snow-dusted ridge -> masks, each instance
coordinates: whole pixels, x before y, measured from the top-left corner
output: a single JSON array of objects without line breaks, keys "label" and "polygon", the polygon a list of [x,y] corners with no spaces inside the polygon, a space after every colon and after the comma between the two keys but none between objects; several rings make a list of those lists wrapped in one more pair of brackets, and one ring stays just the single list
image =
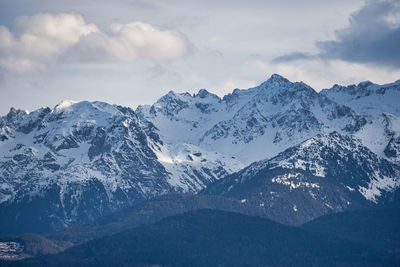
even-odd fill
[{"label": "snow-dusted ridge", "polygon": [[[196,94],[170,92],[151,105],[139,106],[136,110],[102,102],[76,101],[66,100],[51,108],[42,108],[29,113],[11,108],[8,114],[0,118],[0,212],[12,217],[14,209],[35,209],[39,199],[46,199],[47,217],[57,229],[79,220],[83,221],[157,195],[173,192],[197,192],[255,162],[272,159],[281,168],[309,171],[313,176],[323,178],[329,174],[331,165],[323,165],[317,147],[327,145],[321,141],[321,136],[328,136],[333,132],[367,149],[371,161],[384,162],[398,166],[400,157],[400,82],[384,85],[378,85],[366,82],[346,87],[338,86],[318,93],[303,82],[292,82],[274,73],[269,79],[258,86],[245,90],[236,89],[231,93],[221,98],[203,89]],[[368,169],[366,176],[353,178],[363,180],[362,184],[346,184],[370,201],[378,203],[382,192],[391,192],[398,187],[398,174]],[[304,174],[281,174],[274,178],[275,183],[286,184],[297,189],[305,186],[314,190],[319,186],[315,181],[301,181]],[[290,157],[277,161],[277,155],[292,147],[298,147],[296,159]],[[311,147],[315,147],[314,157],[298,158]],[[356,148],[349,147],[346,153],[358,153]],[[340,151],[332,150],[341,157]]]},{"label": "snow-dusted ridge", "polygon": [[[30,113],[13,109],[5,116],[0,118],[0,213],[13,211],[8,206],[16,206],[20,209],[43,209],[50,213],[48,219],[55,228],[64,227],[76,221],[83,221],[143,200],[171,192],[197,192],[210,183],[244,167],[240,161],[213,151],[206,151],[194,145],[181,143],[169,144],[160,139],[159,131],[152,123],[140,116],[132,109],[102,102],[87,102],[64,101],[53,108],[42,108]],[[32,207],[42,198],[46,199],[44,206]]]},{"label": "snow-dusted ridge", "polygon": [[322,215],[345,210],[380,205],[392,201],[394,195],[400,184],[400,166],[378,156],[362,144],[360,140],[350,135],[342,135],[336,131],[328,134],[320,134],[297,145],[287,149],[273,158],[255,162],[242,170],[212,184],[201,193],[206,194],[217,194],[244,201],[249,205],[262,207],[267,215],[283,223],[292,224],[300,224]]},{"label": "snow-dusted ridge", "polygon": [[[346,187],[355,188],[367,199],[376,203],[383,192],[390,192],[397,188],[400,184],[400,167],[395,164],[391,164],[385,159],[379,157],[363,145],[360,140],[352,136],[341,136],[338,132],[333,132],[328,135],[322,135],[306,140],[297,147],[291,149],[285,153],[282,153],[267,163],[286,169],[299,169],[310,172],[315,176],[323,178],[327,177],[338,176],[348,177],[354,181],[344,181],[343,183]],[[334,158],[336,162],[332,162]],[[354,168],[358,170],[352,170]]]},{"label": "snow-dusted ridge", "polygon": [[245,90],[235,89],[232,93],[220,98],[204,90],[200,90],[198,94],[192,95],[185,93],[178,94],[171,91],[151,106],[139,106],[136,112],[153,123],[160,130],[160,134],[168,143],[183,142],[197,145],[207,150],[216,150],[224,154],[232,156],[240,160],[245,164],[273,156],[287,148],[319,133],[328,133],[335,130],[347,133],[357,132],[366,122],[364,116],[355,112],[350,108],[337,103],[318,93],[302,82],[293,83],[275,73],[267,81],[256,87]]}]

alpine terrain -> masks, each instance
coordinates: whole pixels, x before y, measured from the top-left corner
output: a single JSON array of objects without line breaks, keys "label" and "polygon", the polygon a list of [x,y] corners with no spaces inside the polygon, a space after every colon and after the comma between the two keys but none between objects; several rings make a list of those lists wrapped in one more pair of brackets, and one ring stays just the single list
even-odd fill
[{"label": "alpine terrain", "polygon": [[135,109],[99,102],[81,102],[65,101],[52,108],[43,108],[30,112],[13,109],[0,119],[0,234],[44,233],[65,228],[73,224],[93,221],[101,216],[135,205],[158,196],[176,192],[207,195],[212,194],[231,198],[268,218],[285,224],[298,225],[320,216],[350,209],[378,207],[396,202],[400,183],[400,87],[400,81],[383,85],[366,82],[355,85],[333,87],[319,92],[302,82],[292,82],[275,74],[258,86],[244,90],[237,89],[222,98],[203,89],[194,94],[169,92],[152,105],[142,105]]}]

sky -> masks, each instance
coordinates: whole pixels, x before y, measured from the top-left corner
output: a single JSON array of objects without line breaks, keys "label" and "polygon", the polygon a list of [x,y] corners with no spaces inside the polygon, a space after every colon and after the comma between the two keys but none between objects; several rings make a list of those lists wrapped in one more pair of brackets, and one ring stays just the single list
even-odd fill
[{"label": "sky", "polygon": [[319,91],[337,84],[355,84],[367,80],[381,84],[400,80],[400,0],[250,0],[246,1],[234,0],[185,0],[73,0],[65,1],[43,0],[0,0],[0,116],[5,114],[13,107],[31,111],[44,106],[52,107],[64,100],[96,100],[132,107],[142,104],[151,104],[169,91],[194,93],[203,87],[221,97],[236,88],[244,89],[255,86],[277,73],[293,81],[303,81]]}]

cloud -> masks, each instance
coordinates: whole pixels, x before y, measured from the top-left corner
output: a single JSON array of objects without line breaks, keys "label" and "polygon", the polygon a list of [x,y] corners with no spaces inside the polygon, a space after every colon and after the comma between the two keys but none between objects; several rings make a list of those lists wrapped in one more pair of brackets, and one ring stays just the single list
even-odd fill
[{"label": "cloud", "polygon": [[272,60],[273,63],[281,63],[293,61],[298,60],[302,60],[314,58],[316,57],[312,55],[307,53],[298,52],[294,52],[289,54],[277,57]]},{"label": "cloud", "polygon": [[141,22],[134,22],[126,24],[112,24],[109,33],[104,33],[94,24],[88,24],[80,14],[39,14],[29,17],[18,18],[13,32],[4,26],[0,26],[0,66],[19,73],[46,70],[47,65],[57,61],[68,62],[101,62],[116,61],[129,62],[140,59],[158,61],[173,60],[183,57],[188,51],[188,41],[183,35],[177,32],[168,30],[161,30],[149,24]]},{"label": "cloud", "polygon": [[9,31],[6,27],[0,26],[0,63],[4,68],[18,72],[40,71],[46,69],[46,63],[57,58],[70,46],[78,42],[81,37],[100,30],[94,25],[86,24],[84,20],[81,16],[73,14],[60,14],[56,15],[44,14],[38,14],[31,17],[22,17],[17,20],[14,34]]},{"label": "cloud", "polygon": [[307,60],[316,58],[332,60],[337,59],[349,62],[371,64],[396,68],[400,68],[400,2],[395,0],[374,0],[366,2],[363,7],[349,17],[349,27],[335,31],[335,40],[321,41],[315,42],[319,51],[316,55],[312,56],[297,52],[279,57],[274,59],[275,62],[288,62],[298,60]]},{"label": "cloud", "polygon": [[100,61],[117,61],[128,62],[140,59],[148,59],[158,61],[171,60],[183,57],[187,53],[188,47],[188,42],[183,35],[173,31],[163,31],[156,28],[149,24],[141,22],[135,22],[126,24],[111,24],[111,32],[109,35],[99,32],[85,36],[74,46],[68,51],[67,56],[75,61],[87,62]]}]

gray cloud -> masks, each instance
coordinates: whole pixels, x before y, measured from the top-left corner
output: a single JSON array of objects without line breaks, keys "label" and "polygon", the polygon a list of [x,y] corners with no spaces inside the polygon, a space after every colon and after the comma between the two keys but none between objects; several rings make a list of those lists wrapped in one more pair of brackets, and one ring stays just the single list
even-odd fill
[{"label": "gray cloud", "polygon": [[299,52],[294,52],[289,54],[288,54],[274,58],[272,61],[274,63],[281,63],[293,61],[298,60],[303,60],[315,58],[316,56],[307,53]]},{"label": "gray cloud", "polygon": [[275,58],[273,61],[278,63],[299,60],[305,60],[318,58],[323,59],[340,59],[348,62],[363,63],[400,68],[400,2],[395,0],[373,0],[367,2],[361,9],[351,15],[349,20],[350,25],[346,28],[335,31],[336,40],[322,41],[315,42],[319,52],[314,56],[307,54],[296,52]]}]

